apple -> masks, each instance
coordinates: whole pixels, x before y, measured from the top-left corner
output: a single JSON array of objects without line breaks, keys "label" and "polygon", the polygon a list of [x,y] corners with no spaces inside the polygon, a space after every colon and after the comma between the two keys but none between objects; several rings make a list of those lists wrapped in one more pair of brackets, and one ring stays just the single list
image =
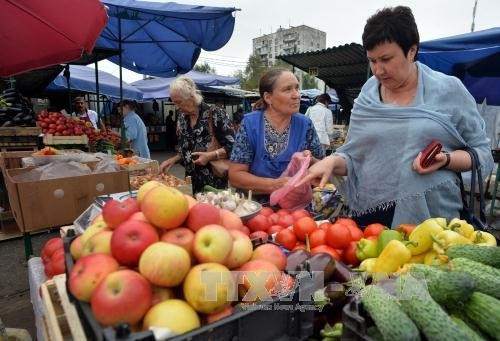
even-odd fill
[{"label": "apple", "polygon": [[94,235],[83,245],[82,256],[85,256],[94,253],[100,253],[111,254],[111,238],[114,232],[110,231],[103,231]]},{"label": "apple", "polygon": [[152,291],[151,286],[147,280],[137,272],[128,269],[124,269],[108,274],[97,286],[91,298],[91,308],[94,316],[99,323],[104,326],[113,326],[119,323],[127,323],[131,325],[138,323],[144,316],[151,306],[152,298]]},{"label": "apple", "polygon": [[254,250],[251,258],[252,260],[261,259],[266,260],[274,264],[278,269],[282,271],[285,269],[287,261],[287,257],[280,247],[274,244],[268,243],[259,246]]},{"label": "apple", "polygon": [[251,240],[257,239],[261,239],[263,242],[268,240],[269,239],[269,235],[264,231],[257,231],[250,233],[250,235],[249,236]]},{"label": "apple", "polygon": [[236,285],[232,275],[228,268],[221,264],[215,263],[203,263],[195,266],[191,269],[185,279],[183,286],[183,292],[186,300],[197,312],[201,313],[210,314],[218,312],[222,310],[233,301],[237,300]]},{"label": "apple", "polygon": [[154,285],[165,287],[174,287],[182,283],[191,266],[191,259],[187,251],[183,248],[174,244],[162,242],[156,242],[147,247],[142,254],[139,261],[139,272]]},{"label": "apple", "polygon": [[233,244],[232,249],[230,253],[225,262],[225,264],[229,269],[233,269],[238,267],[242,265],[248,261],[252,257],[253,251],[253,246],[251,241],[249,237],[242,232],[238,230],[229,230],[230,233],[233,239]]},{"label": "apple", "polygon": [[104,219],[102,215],[102,213],[101,213],[97,215],[92,219],[91,224],[93,224],[100,221],[104,221]]},{"label": "apple", "polygon": [[250,231],[248,227],[246,225],[242,225],[242,228],[241,226],[240,231],[247,235],[248,236],[250,235]]},{"label": "apple", "polygon": [[166,328],[178,334],[182,334],[184,333],[200,327],[201,323],[198,315],[194,309],[189,304],[182,300],[176,299],[171,299],[155,305],[145,314],[143,325],[145,330],[152,327],[161,328]]},{"label": "apple", "polygon": [[63,242],[62,238],[58,237],[54,237],[56,238],[52,238],[47,241],[42,249],[41,253],[42,255],[42,259],[46,261],[51,257],[54,252],[60,249],[63,249]]},{"label": "apple", "polygon": [[213,224],[214,225],[208,225],[203,227],[195,233],[193,244],[193,254],[200,263],[208,263],[213,262],[223,264],[230,253],[233,245],[233,239],[228,230],[221,226]]},{"label": "apple", "polygon": [[156,242],[158,242],[159,238],[155,228],[150,224],[142,221],[134,220],[128,220],[119,225],[113,232],[110,241],[111,254],[120,264],[131,267],[136,267],[143,252],[148,246]]},{"label": "apple", "polygon": [[131,215],[129,219],[127,220],[136,220],[148,223],[150,223],[141,211],[140,211]]},{"label": "apple", "polygon": [[241,293],[241,300],[245,302],[260,300],[266,300],[270,298],[272,290],[281,279],[281,272],[273,263],[260,259],[252,260],[244,264],[240,269],[238,283],[242,285],[240,295]]},{"label": "apple", "polygon": [[221,221],[221,225],[223,226],[227,229],[240,229],[243,225],[241,218],[236,214],[226,209],[221,209],[219,210]]},{"label": "apple", "polygon": [[228,306],[219,312],[208,315],[206,319],[207,323],[209,324],[229,316],[232,315],[233,311],[233,307],[230,305],[228,305]]},{"label": "apple", "polygon": [[254,217],[250,219],[246,222],[246,224],[252,232],[261,231],[265,231],[270,227],[271,223],[267,217],[263,215],[259,214]]},{"label": "apple", "polygon": [[102,213],[104,220],[107,224],[109,228],[114,229],[123,222],[129,219],[131,215],[140,210],[139,204],[134,198],[128,198],[123,201],[113,200],[108,200],[104,205],[102,209]]},{"label": "apple", "polygon": [[161,237],[161,241],[171,243],[183,247],[191,256],[192,252],[192,249],[194,237],[194,232],[188,228],[184,227],[179,227],[174,229],[165,231]]},{"label": "apple", "polygon": [[89,302],[92,294],[99,282],[107,275],[117,270],[119,266],[118,262],[114,258],[109,255],[100,253],[94,253],[80,258],[75,264],[69,275],[69,288],[72,295],[78,299],[85,302]]},{"label": "apple", "polygon": [[105,221],[104,220],[100,220],[95,223],[92,224],[87,227],[81,236],[82,238],[81,240],[83,245],[94,235],[100,232],[107,230],[109,230],[107,225]]},{"label": "apple", "polygon": [[72,257],[75,261],[79,259],[82,255],[83,249],[82,237],[81,235],[77,237],[71,242],[70,249],[70,253]]},{"label": "apple", "polygon": [[186,220],[185,225],[192,230],[196,232],[197,231],[204,226],[214,224],[221,225],[222,221],[220,213],[219,214],[220,209],[212,205],[205,203],[198,203],[189,210],[189,214]]},{"label": "apple", "polygon": [[184,194],[188,202],[188,206],[190,210],[194,205],[195,205],[199,202],[196,199],[189,195],[185,194]]},{"label": "apple", "polygon": [[157,187],[158,186],[164,186],[161,182],[153,180],[152,180],[145,183],[138,189],[137,194],[137,202],[141,205],[143,199],[147,192],[153,188]]},{"label": "apple", "polygon": [[153,306],[164,301],[175,298],[175,294],[173,290],[171,288],[161,287],[153,285],[152,286],[152,303],[151,305]]},{"label": "apple", "polygon": [[180,226],[187,218],[189,211],[188,202],[184,194],[174,188],[165,186],[156,186],[147,192],[141,202],[141,209],[147,220],[156,227],[164,229],[171,229]]}]

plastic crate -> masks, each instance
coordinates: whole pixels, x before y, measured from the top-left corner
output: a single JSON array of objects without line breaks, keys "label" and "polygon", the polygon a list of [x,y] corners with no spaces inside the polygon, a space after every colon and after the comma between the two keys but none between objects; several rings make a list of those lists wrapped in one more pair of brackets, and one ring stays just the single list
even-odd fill
[{"label": "plastic crate", "polygon": [[[232,315],[183,334],[167,339],[173,341],[196,340],[237,341],[270,340],[306,340],[313,335],[314,321],[314,311],[307,309],[302,310],[296,309],[288,309],[285,305],[295,308],[299,301],[299,288],[296,288],[292,299],[283,301],[278,298],[261,303],[262,310],[243,309],[235,308]],[[90,304],[78,300],[70,293],[67,280],[66,284],[68,296],[75,306],[88,339],[99,341],[104,340],[115,341],[138,341],[155,340],[152,331],[131,332],[127,324],[104,328],[95,320],[91,310]],[[74,263],[69,252],[70,245],[75,236],[64,238],[66,271],[68,279]],[[314,302],[308,301],[300,303],[309,306]],[[309,292],[312,288],[306,288]],[[314,285],[311,280],[310,286]],[[300,290],[304,290],[303,286]]]},{"label": "plastic crate", "polygon": [[346,341],[354,341],[361,340],[370,341],[374,340],[367,334],[367,328],[374,324],[372,320],[368,317],[363,308],[363,306],[359,298],[355,298],[349,303],[344,306],[342,313],[343,332],[341,340]]}]

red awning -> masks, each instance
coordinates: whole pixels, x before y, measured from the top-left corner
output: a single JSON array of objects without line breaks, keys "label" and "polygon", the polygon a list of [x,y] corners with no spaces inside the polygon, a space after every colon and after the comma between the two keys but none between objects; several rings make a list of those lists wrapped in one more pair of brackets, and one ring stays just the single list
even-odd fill
[{"label": "red awning", "polygon": [[104,5],[98,0],[2,0],[0,4],[0,76],[5,77],[31,70],[61,63],[66,63],[80,58],[84,51],[90,54],[97,39],[107,23],[108,17]]}]

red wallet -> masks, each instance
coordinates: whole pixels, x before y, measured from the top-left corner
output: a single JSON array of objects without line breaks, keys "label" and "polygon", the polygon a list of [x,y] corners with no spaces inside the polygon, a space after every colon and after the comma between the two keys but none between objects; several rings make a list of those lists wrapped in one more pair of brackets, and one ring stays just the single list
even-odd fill
[{"label": "red wallet", "polygon": [[422,153],[420,160],[420,164],[423,168],[427,168],[435,162],[435,156],[441,152],[442,146],[440,142],[436,141],[432,141],[426,148]]}]

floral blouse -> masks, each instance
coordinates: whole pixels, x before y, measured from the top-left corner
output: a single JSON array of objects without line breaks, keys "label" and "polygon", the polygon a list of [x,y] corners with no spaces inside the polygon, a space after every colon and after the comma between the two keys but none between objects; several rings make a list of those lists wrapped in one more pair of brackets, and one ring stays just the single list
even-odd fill
[{"label": "floral blouse", "polygon": [[202,102],[200,106],[200,114],[194,127],[191,128],[189,120],[185,115],[180,115],[177,128],[178,142],[176,149],[181,156],[181,160],[185,168],[186,176],[191,176],[192,182],[193,194],[203,191],[203,188],[206,184],[216,188],[228,188],[227,179],[218,178],[214,176],[209,164],[202,166],[193,164],[193,159],[192,152],[205,152],[210,149],[212,142],[212,138],[210,134],[209,122],[210,110],[212,115],[214,133],[218,142],[225,150],[228,156],[231,155],[232,148],[234,143],[234,132],[228,116],[224,110],[216,106],[212,106]]}]

